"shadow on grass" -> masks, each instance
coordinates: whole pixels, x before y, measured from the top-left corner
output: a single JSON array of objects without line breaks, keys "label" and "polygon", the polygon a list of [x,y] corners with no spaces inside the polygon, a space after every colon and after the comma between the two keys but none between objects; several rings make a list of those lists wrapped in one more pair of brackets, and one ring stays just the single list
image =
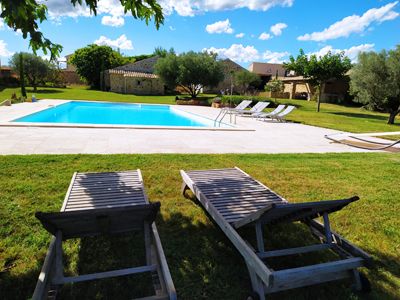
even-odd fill
[{"label": "shadow on grass", "polygon": [[56,89],[40,89],[39,87],[37,91],[35,91],[31,88],[26,90],[27,93],[31,93],[46,94],[54,94],[63,93],[64,91]]},{"label": "shadow on grass", "polygon": [[[165,218],[158,216],[156,222],[179,299],[224,299],[243,300],[251,290],[250,279],[243,259],[223,233],[216,225],[210,222],[193,222],[192,218],[178,212],[170,214]],[[144,260],[143,237],[140,233],[108,237],[85,238],[81,240],[77,252],[78,260],[74,262],[74,254],[65,255],[66,275],[72,275],[70,270],[75,268],[79,274],[90,273],[140,265]],[[383,287],[388,284],[396,288],[396,284],[390,280],[399,275],[400,266],[395,257],[388,257],[378,253],[372,253],[380,260],[367,274],[373,286],[373,292],[368,296],[351,293],[351,281],[329,283],[272,294],[268,299],[394,299],[395,295],[388,294]],[[130,299],[151,294],[151,279],[143,276],[126,276],[122,277],[64,286],[58,299]],[[276,249],[293,247],[315,242],[306,226],[297,224],[284,224],[267,228],[265,240],[267,249]],[[6,273],[0,276],[1,299],[25,299],[31,297],[44,256],[35,269],[23,274],[12,276]],[[292,256],[268,262],[277,270],[284,267],[294,267],[306,264],[322,262],[331,257],[331,254],[318,252],[311,255]],[[240,231],[241,235],[253,243],[255,239],[253,229],[249,228]],[[384,268],[393,278],[384,278],[379,268]]]},{"label": "shadow on grass", "polygon": [[330,112],[330,114],[339,115],[347,117],[361,118],[366,119],[372,119],[386,121],[386,123],[389,117],[389,113],[387,116],[383,116],[370,114],[357,113],[343,112]]}]

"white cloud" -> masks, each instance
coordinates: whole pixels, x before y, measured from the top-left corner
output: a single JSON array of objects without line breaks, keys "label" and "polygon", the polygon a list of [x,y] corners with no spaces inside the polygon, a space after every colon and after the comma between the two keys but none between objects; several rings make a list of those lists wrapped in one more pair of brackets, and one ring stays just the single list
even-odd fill
[{"label": "white cloud", "polygon": [[269,63],[282,63],[285,61],[284,58],[288,57],[290,53],[285,51],[286,52],[273,52],[269,50],[266,50],[261,57]]},{"label": "white cloud", "polygon": [[224,58],[228,58],[232,60],[240,63],[241,62],[248,62],[253,61],[259,58],[259,54],[258,50],[253,47],[255,46],[244,46],[241,44],[234,44],[227,48],[214,48],[216,47],[206,48],[202,50],[205,51],[216,53],[221,57]]},{"label": "white cloud", "polygon": [[287,24],[283,23],[278,23],[270,27],[270,31],[276,36],[280,36],[282,33],[283,29],[287,28]]},{"label": "white cloud", "polygon": [[0,18],[0,30],[4,30],[5,29],[5,25],[3,20],[4,19]]},{"label": "white cloud", "polygon": [[246,35],[243,33],[239,33],[234,36],[237,38],[242,38]]},{"label": "white cloud", "polygon": [[262,33],[261,33],[259,37],[258,38],[258,39],[263,40],[267,40],[272,38],[271,34],[264,32]]},{"label": "white cloud", "polygon": [[118,38],[114,40],[112,40],[104,36],[100,36],[100,38],[99,39],[94,41],[95,44],[100,45],[105,45],[117,48],[124,50],[132,50],[133,48],[132,41],[128,39],[127,38],[125,34],[123,34]]},{"label": "white cloud", "polygon": [[2,40],[0,40],[0,56],[3,57],[8,57],[14,54],[14,53],[8,50],[7,47],[7,43],[6,43]]},{"label": "white cloud", "polygon": [[215,34],[216,33],[218,34],[223,33],[232,34],[234,30],[233,29],[229,20],[230,19],[227,19],[223,21],[218,21],[212,24],[207,25],[206,27],[206,31],[211,34]]},{"label": "white cloud", "polygon": [[275,6],[289,7],[293,5],[294,0],[252,0],[248,1],[244,0],[160,0],[159,2],[163,8],[164,13],[167,15],[171,14],[174,12],[182,16],[193,16],[196,14],[202,13],[210,11],[218,11],[231,10],[243,8],[246,8],[250,10],[261,11],[265,11]]},{"label": "white cloud", "polygon": [[336,54],[342,52],[353,61],[356,61],[359,53],[362,52],[372,51],[375,45],[373,44],[362,44],[360,45],[351,47],[347,49],[335,49],[331,46],[329,45],[322,48],[318,51],[317,52],[309,53],[308,55],[314,54],[318,57],[323,56],[329,52],[329,50],[332,54]]},{"label": "white cloud", "polygon": [[361,33],[365,31],[371,24],[375,23],[380,23],[397,18],[400,14],[392,10],[398,3],[398,1],[395,1],[379,8],[374,8],[367,11],[361,16],[357,15],[348,16],[341,20],[333,24],[327,28],[320,32],[314,32],[310,34],[305,34],[297,38],[298,40],[305,41],[323,41],[340,38],[341,37],[349,37],[353,33]]},{"label": "white cloud", "polygon": [[112,16],[107,15],[102,17],[102,21],[101,22],[103,25],[115,27],[119,27],[123,26],[125,21],[123,17],[113,16]]},{"label": "white cloud", "polygon": [[169,26],[169,28],[171,31],[175,31],[177,29],[175,27],[171,26]]}]

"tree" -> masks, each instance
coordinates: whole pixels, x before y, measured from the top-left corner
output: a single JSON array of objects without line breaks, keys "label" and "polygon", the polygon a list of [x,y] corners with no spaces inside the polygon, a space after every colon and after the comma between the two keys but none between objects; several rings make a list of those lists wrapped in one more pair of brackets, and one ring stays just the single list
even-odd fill
[{"label": "tree", "polygon": [[295,71],[297,75],[301,75],[306,79],[308,79],[311,85],[317,88],[318,92],[317,107],[317,111],[320,112],[320,105],[321,97],[324,86],[328,80],[341,78],[349,71],[352,66],[350,59],[344,55],[344,52],[333,54],[330,51],[323,56],[318,57],[315,55],[307,56],[301,48],[299,54],[296,58],[290,56],[288,63],[284,63],[285,69]]},{"label": "tree", "polygon": [[208,86],[215,86],[224,79],[223,69],[221,63],[216,60],[216,55],[203,52],[198,53],[190,51],[191,52],[183,53],[178,56],[174,53],[168,53],[165,57],[158,59],[158,60],[155,66],[155,71],[165,83],[167,85],[172,88],[179,86],[191,95],[192,98],[196,98],[203,87]]},{"label": "tree", "polygon": [[[14,0],[0,0],[1,13],[0,18],[3,18],[6,24],[11,28],[15,30],[21,30],[24,40],[29,36],[30,40],[30,46],[35,54],[40,48],[46,54],[50,52],[52,60],[62,52],[62,46],[54,43],[48,39],[44,37],[43,33],[39,31],[39,24],[47,19],[47,7],[41,0],[40,2],[33,0],[28,1]],[[124,8],[125,13],[130,12],[135,19],[145,20],[146,24],[153,18],[157,30],[161,24],[163,24],[164,18],[160,4],[155,0],[120,0],[121,4]],[[97,7],[99,0],[70,0],[72,6],[81,5],[86,5],[92,14],[97,15]]]},{"label": "tree", "polygon": [[[284,91],[284,85],[283,81],[282,81],[278,79],[272,79],[265,85],[264,89],[272,93],[280,93]],[[275,99],[276,101],[276,96]]]},{"label": "tree", "polygon": [[[50,71],[50,66],[48,62],[44,60],[40,57],[30,53],[20,52],[22,53],[15,53],[10,60],[10,64],[14,71],[18,73],[22,83],[26,77],[28,84],[33,87],[35,92],[37,91],[37,87],[40,83],[44,83],[45,79],[48,75]],[[21,66],[21,56],[23,62]]]},{"label": "tree", "polygon": [[161,57],[166,57],[167,54],[175,54],[175,51],[173,47],[170,48],[170,50],[168,50],[160,46],[158,47],[156,47],[153,52],[153,55]]},{"label": "tree", "polygon": [[74,64],[76,66],[78,74],[87,81],[90,86],[97,89],[100,87],[100,74],[105,70],[119,66],[124,64],[125,60],[120,53],[114,50],[108,46],[100,46],[95,44],[91,44],[83,48],[76,50],[70,59],[70,63]]},{"label": "tree", "polygon": [[350,73],[350,93],[355,96],[355,101],[365,104],[370,108],[381,111],[388,112],[389,114],[388,124],[393,124],[396,116],[400,113],[400,45],[394,50],[386,51],[384,50],[379,53],[374,52],[360,53],[358,57],[358,63],[353,68]]},{"label": "tree", "polygon": [[19,67],[18,71],[20,78],[21,89],[21,93],[22,97],[27,97],[25,85],[25,79],[24,66],[23,55],[21,52],[19,55]]},{"label": "tree", "polygon": [[241,70],[243,71],[238,71],[234,73],[234,80],[236,87],[237,85],[239,89],[241,93],[241,94],[245,94],[248,90],[250,86],[256,87],[256,86],[260,85],[261,81],[260,77],[256,74],[248,71],[246,70]]}]

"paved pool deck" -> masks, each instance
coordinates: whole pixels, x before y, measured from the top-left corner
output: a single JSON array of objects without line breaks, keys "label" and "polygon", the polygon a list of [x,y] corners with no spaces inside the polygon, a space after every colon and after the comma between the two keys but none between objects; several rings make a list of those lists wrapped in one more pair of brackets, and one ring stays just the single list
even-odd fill
[{"label": "paved pool deck", "polygon": [[[76,154],[80,153],[95,154],[140,153],[270,153],[316,153],[339,152],[366,152],[368,151],[330,142],[324,136],[328,134],[340,133],[340,131],[294,123],[281,123],[270,121],[265,122],[243,117],[237,117],[236,127],[242,130],[232,131],[209,130],[153,129],[131,128],[113,128],[39,127],[35,126],[19,127],[9,121],[65,102],[67,100],[42,100],[35,103],[24,103],[0,107],[0,154]],[[218,115],[219,109],[207,107],[189,106],[177,106],[178,109],[213,119]],[[226,121],[230,120],[227,115]]]}]

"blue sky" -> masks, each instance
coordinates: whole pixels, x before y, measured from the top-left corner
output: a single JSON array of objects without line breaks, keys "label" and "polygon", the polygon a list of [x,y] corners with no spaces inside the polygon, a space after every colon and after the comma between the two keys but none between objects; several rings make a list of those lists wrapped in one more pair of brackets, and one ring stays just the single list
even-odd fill
[{"label": "blue sky", "polygon": [[[334,52],[343,51],[354,61],[358,52],[393,48],[400,43],[400,5],[399,1],[369,0],[347,0],[327,1],[291,0],[161,0],[165,15],[165,24],[157,31],[153,24],[146,25],[130,16],[124,16],[118,0],[100,0],[98,17],[91,16],[85,7],[73,7],[68,0],[40,0],[49,7],[48,20],[40,25],[42,32],[54,42],[62,44],[64,48],[62,55],[66,55],[81,47],[91,43],[106,44],[118,48],[127,55],[134,55],[150,53],[158,46],[166,48],[174,47],[177,52],[211,50],[218,53],[220,57],[228,57],[246,67],[253,61],[258,61],[279,63],[286,60],[290,54],[296,55],[301,47],[308,53],[323,54],[330,50]],[[20,51],[29,51],[28,43],[19,33],[8,29],[0,18],[0,58],[3,65],[7,63],[12,53]]]}]

